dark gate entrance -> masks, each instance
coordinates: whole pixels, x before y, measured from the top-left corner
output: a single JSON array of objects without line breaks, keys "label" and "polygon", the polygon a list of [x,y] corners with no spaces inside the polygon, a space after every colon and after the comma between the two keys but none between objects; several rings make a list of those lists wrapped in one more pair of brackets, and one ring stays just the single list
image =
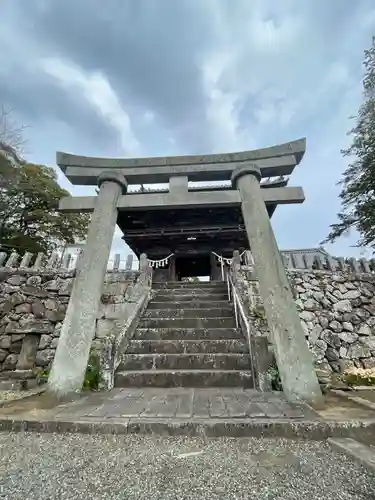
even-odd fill
[{"label": "dark gate entrance", "polygon": [[192,277],[207,277],[211,276],[211,260],[209,254],[199,254],[201,255],[183,256],[176,256],[175,263],[175,269],[177,281],[183,278]]}]

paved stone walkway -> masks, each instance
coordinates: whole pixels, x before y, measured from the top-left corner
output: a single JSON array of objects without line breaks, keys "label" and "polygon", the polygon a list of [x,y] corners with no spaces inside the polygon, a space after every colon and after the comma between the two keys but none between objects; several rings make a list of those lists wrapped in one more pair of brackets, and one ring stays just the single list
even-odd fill
[{"label": "paved stone walkway", "polygon": [[281,392],[262,393],[252,390],[234,388],[143,388],[117,388],[109,392],[88,393],[77,400],[58,404],[46,393],[0,407],[0,431],[19,431],[32,430],[38,432],[122,434],[145,434],[198,436],[265,437],[300,437],[320,440],[329,437],[350,437],[373,443],[375,434],[375,420],[373,411],[344,400],[326,402],[327,407],[314,412],[308,405],[288,403]]},{"label": "paved stone walkway", "polygon": [[332,450],[326,443],[301,440],[294,441],[278,439],[219,439],[143,436],[112,436],[21,433],[0,433],[0,499],[19,500],[75,500],[79,499],[102,500],[228,500],[243,499],[266,500],[370,500],[375,498],[375,475],[367,471],[346,456]]},{"label": "paved stone walkway", "polygon": [[54,413],[55,417],[64,418],[83,418],[87,421],[101,419],[168,419],[197,420],[214,418],[219,419],[304,419],[315,419],[316,415],[307,406],[288,403],[281,392],[261,393],[254,390],[223,388],[196,389],[192,388],[124,389],[119,388],[103,395],[99,393],[91,395],[81,401],[69,404],[61,409],[55,409]]}]

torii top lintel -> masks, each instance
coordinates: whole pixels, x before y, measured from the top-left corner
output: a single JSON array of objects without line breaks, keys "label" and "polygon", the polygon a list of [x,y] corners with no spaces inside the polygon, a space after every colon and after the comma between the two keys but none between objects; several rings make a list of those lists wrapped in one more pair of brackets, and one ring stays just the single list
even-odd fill
[{"label": "torii top lintel", "polygon": [[58,165],[72,183],[76,185],[96,185],[99,174],[106,170],[113,170],[121,172],[126,178],[129,184],[139,184],[168,183],[171,176],[187,176],[190,181],[206,181],[229,180],[232,172],[237,165],[244,162],[255,162],[261,169],[262,177],[271,177],[291,174],[297,164],[299,164],[306,150],[306,139],[302,138],[291,142],[260,149],[241,152],[220,154],[160,157],[138,158],[104,158],[80,156],[67,153],[57,152],[56,156]]}]

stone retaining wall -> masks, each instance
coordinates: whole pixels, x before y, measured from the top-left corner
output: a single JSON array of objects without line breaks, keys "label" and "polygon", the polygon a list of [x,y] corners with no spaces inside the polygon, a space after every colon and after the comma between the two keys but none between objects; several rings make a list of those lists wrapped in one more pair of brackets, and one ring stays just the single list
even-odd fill
[{"label": "stone retaining wall", "polygon": [[[341,372],[348,368],[355,367],[367,368],[375,367],[375,275],[371,273],[366,273],[294,270],[287,270],[287,274],[291,283],[297,306],[308,344],[313,354],[316,367],[326,372]],[[251,269],[243,266],[237,276],[237,286],[250,318],[254,335],[268,335],[267,323],[259,294],[258,284]]]},{"label": "stone retaining wall", "polygon": [[[287,270],[308,343],[313,353],[317,366],[326,371],[340,372],[349,367],[375,367],[375,274],[316,271]],[[20,369],[29,369],[31,362],[38,369],[48,368],[53,359],[76,271],[24,269],[18,268],[0,268],[0,371]],[[139,272],[108,272],[103,289],[102,302],[98,316],[96,336],[92,345],[98,348],[111,329],[111,325],[123,316],[123,309],[131,293]],[[242,267],[237,285],[247,307],[259,332],[266,333],[264,320],[258,310],[261,302],[257,296],[257,283],[251,279],[251,272]]]},{"label": "stone retaining wall", "polygon": [[375,276],[371,274],[353,274],[339,273],[288,271],[295,296],[297,306],[309,346],[313,353],[315,361],[318,367],[328,371],[341,372],[350,367],[362,367],[366,368],[375,367]]},{"label": "stone retaining wall", "polygon": [[[1,268],[0,273],[0,371],[23,370],[34,368],[41,370],[49,367],[54,356],[68,303],[74,278],[76,271],[52,270],[38,270],[13,268]],[[102,324],[105,320],[108,332],[111,322],[116,320],[116,311],[126,299],[126,295],[129,285],[134,284],[139,272],[108,272],[103,288],[102,303],[98,316],[97,331],[92,345],[98,349],[102,340],[105,336],[102,330]]]}]

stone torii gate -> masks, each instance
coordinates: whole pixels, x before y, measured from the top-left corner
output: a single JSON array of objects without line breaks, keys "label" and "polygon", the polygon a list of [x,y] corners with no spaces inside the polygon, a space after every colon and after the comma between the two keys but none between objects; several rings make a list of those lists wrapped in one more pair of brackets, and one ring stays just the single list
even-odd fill
[{"label": "stone torii gate", "polygon": [[[276,187],[260,184],[262,178],[290,175],[305,153],[305,138],[288,143],[263,149],[235,153],[193,156],[116,159],[84,157],[57,152],[57,163],[68,179],[75,185],[97,185],[100,189],[97,197],[66,197],[60,200],[60,210],[67,212],[91,212],[92,214],[79,272],[75,280],[49,380],[49,390],[60,397],[81,389],[94,331],[97,312],[100,302],[102,287],[116,223],[123,212],[145,208],[149,210],[172,209],[195,209],[199,207],[240,207],[245,225],[247,240],[253,255],[256,273],[283,386],[286,392],[296,398],[312,401],[320,396],[319,386],[300,320],[270,222],[270,215],[278,204],[302,203],[305,198],[301,187]],[[232,180],[232,188],[219,191],[214,189],[195,191],[189,190],[188,181],[217,181]],[[127,194],[128,184],[169,183],[169,192]]]}]

